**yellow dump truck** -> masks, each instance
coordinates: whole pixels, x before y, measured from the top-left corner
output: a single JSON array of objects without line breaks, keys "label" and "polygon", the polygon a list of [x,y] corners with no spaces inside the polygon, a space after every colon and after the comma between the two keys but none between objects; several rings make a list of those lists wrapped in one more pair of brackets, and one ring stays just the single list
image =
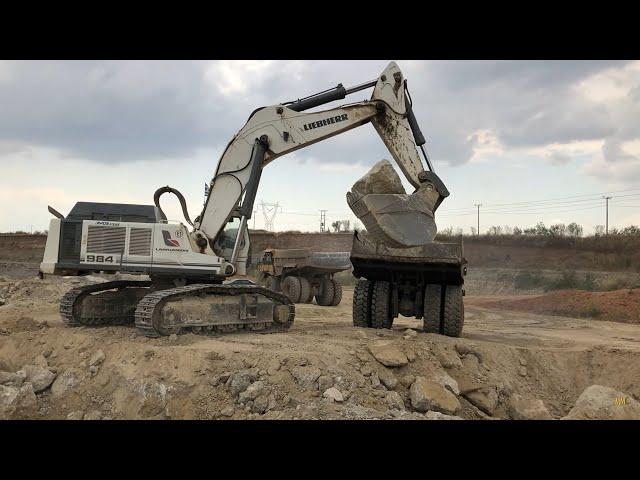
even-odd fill
[{"label": "yellow dump truck", "polygon": [[300,249],[270,249],[264,250],[257,266],[265,286],[271,290],[284,293],[293,303],[311,303],[315,296],[316,304],[323,306],[334,306],[339,304],[342,298],[342,286],[334,276],[338,272],[351,269],[350,252],[313,252],[309,249],[302,248]]}]

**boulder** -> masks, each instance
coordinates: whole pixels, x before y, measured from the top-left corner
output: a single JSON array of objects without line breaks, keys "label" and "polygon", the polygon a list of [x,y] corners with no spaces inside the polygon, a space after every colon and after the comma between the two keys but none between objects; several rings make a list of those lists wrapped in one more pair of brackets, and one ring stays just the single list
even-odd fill
[{"label": "boulder", "polygon": [[399,382],[397,378],[393,372],[389,369],[382,366],[378,368],[377,375],[380,381],[387,389],[392,390],[397,386]]},{"label": "boulder", "polygon": [[370,170],[353,185],[352,191],[362,195],[373,194],[407,194],[397,173],[389,161],[383,159],[375,164]]},{"label": "boulder", "polygon": [[304,388],[309,388],[314,385],[320,376],[322,372],[318,367],[312,366],[301,366],[299,367],[295,367],[291,369],[291,373],[293,376],[297,384]]},{"label": "boulder", "polygon": [[54,396],[59,396],[64,394],[75,387],[78,383],[80,379],[80,372],[76,369],[66,369],[62,374],[57,377],[51,386],[51,391]]},{"label": "boulder", "polygon": [[37,405],[37,398],[31,384],[25,383],[20,389],[18,395],[17,401],[17,405],[18,409],[23,409],[27,410],[30,409],[34,409]]},{"label": "boulder", "polygon": [[481,364],[483,361],[483,357],[482,353],[478,350],[476,346],[460,342],[455,345],[455,348],[459,355],[465,357],[463,356],[471,355],[475,356]]},{"label": "boulder", "polygon": [[589,419],[610,420],[640,420],[640,403],[634,399],[629,395],[609,387],[598,385],[591,385],[582,392],[571,411],[562,419],[573,420]]},{"label": "boulder", "polygon": [[541,420],[552,419],[552,417],[542,401],[543,400],[526,398],[518,394],[513,394],[509,401],[509,413],[512,419],[519,420]]},{"label": "boulder", "polygon": [[383,365],[389,367],[396,367],[403,366],[408,364],[407,356],[397,347],[387,341],[375,342],[369,345],[369,350],[375,359]]},{"label": "boulder", "polygon": [[246,390],[249,386],[256,378],[252,371],[246,370],[241,370],[230,375],[227,380],[225,385],[231,394],[235,396]]},{"label": "boulder", "polygon": [[27,376],[25,381],[32,384],[34,392],[37,393],[44,391],[52,384],[56,376],[55,374],[46,368],[43,368],[36,365],[26,365],[21,370]]},{"label": "boulder", "polygon": [[19,387],[0,385],[0,418],[6,419],[9,416],[2,416],[2,412],[7,412],[14,407],[19,393]]},{"label": "boulder", "polygon": [[323,396],[323,397],[328,399],[332,401],[333,402],[343,402],[344,398],[342,392],[336,388],[332,387],[324,391]]},{"label": "boulder", "polygon": [[239,403],[245,403],[251,400],[255,400],[259,396],[263,394],[265,390],[265,384],[261,381],[257,381],[249,385],[244,391],[240,392],[238,399]]},{"label": "boulder", "polygon": [[488,415],[493,416],[498,405],[499,399],[497,389],[493,386],[485,386],[479,389],[469,392],[464,395],[467,400],[476,407]]},{"label": "boulder", "polygon": [[263,414],[267,411],[269,404],[269,398],[267,394],[262,394],[255,399],[251,408],[251,413]]},{"label": "boulder", "polygon": [[410,386],[414,383],[416,378],[414,375],[410,374],[404,374],[400,379],[400,384],[406,388],[410,388]]},{"label": "boulder", "polygon": [[447,414],[455,414],[461,407],[457,397],[438,383],[429,380],[424,377],[417,377],[410,389],[410,398],[412,407],[416,410],[421,412],[425,412],[432,410]]},{"label": "boulder", "polygon": [[89,361],[88,365],[91,366],[97,366],[101,364],[105,359],[106,358],[104,352],[100,349],[99,349],[92,355]]},{"label": "boulder", "polygon": [[0,385],[19,387],[23,384],[26,378],[26,373],[23,371],[19,371],[14,373],[10,372],[6,372],[0,371]]},{"label": "boulder", "polygon": [[483,384],[478,381],[469,375],[464,374],[460,375],[457,375],[457,382],[461,396],[471,392],[478,390],[483,387]]},{"label": "boulder", "polygon": [[69,420],[74,420],[76,421],[83,420],[84,416],[84,412],[82,411],[72,411],[67,415],[66,419]]},{"label": "boulder", "polygon": [[37,405],[37,399],[31,383],[26,383],[19,387],[0,385],[0,419],[8,419],[21,417],[34,410]]},{"label": "boulder", "polygon": [[445,372],[435,372],[430,378],[441,385],[452,393],[456,395],[460,395],[460,390],[457,381]]},{"label": "boulder", "polygon": [[482,375],[480,368],[480,363],[478,358],[474,355],[469,354],[464,356],[462,360],[462,369],[466,374],[477,377]]}]

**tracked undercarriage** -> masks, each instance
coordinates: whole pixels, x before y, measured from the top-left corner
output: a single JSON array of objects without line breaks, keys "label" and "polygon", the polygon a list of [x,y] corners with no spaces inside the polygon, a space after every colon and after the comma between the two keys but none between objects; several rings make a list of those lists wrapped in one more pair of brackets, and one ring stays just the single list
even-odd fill
[{"label": "tracked undercarriage", "polygon": [[221,284],[194,284],[171,288],[162,288],[150,281],[121,280],[74,288],[65,294],[60,304],[60,314],[68,326],[97,326],[134,324],[141,333],[149,337],[165,336],[186,331],[204,334],[229,333],[239,331],[255,331],[270,333],[289,330],[295,315],[295,305],[284,295],[246,281],[237,281]]}]

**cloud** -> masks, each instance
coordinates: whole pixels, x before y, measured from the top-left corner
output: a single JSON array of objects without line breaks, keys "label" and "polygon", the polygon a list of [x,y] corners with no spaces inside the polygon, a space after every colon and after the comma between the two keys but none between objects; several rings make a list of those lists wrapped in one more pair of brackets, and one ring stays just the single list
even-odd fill
[{"label": "cloud", "polygon": [[588,175],[596,178],[601,181],[614,185],[621,186],[637,186],[640,181],[640,164],[635,157],[624,160],[619,159],[613,163],[602,158],[594,160],[585,165],[583,169],[584,173]]},{"label": "cloud", "polygon": [[[107,164],[120,164],[145,160],[185,159],[199,149],[210,149],[227,143],[256,107],[297,99],[342,83],[348,87],[376,77],[388,61],[49,61],[6,61],[0,63],[0,157],[7,148],[50,147],[69,157]],[[418,120],[427,139],[427,148],[435,164],[463,165],[473,159],[483,161],[499,158],[508,151],[543,151],[548,145],[568,145],[583,142],[604,141],[603,153],[608,162],[631,159],[622,155],[620,144],[640,137],[640,67],[638,62],[597,61],[399,61],[409,82]],[[300,159],[325,164],[371,165],[389,154],[373,129],[367,126],[299,151]],[[539,155],[554,165],[567,164],[566,152]],[[364,91],[338,103],[368,99],[371,91]]]},{"label": "cloud", "polygon": [[569,155],[559,152],[553,152],[548,155],[549,161],[552,165],[559,166],[565,165],[571,162],[571,158]]}]

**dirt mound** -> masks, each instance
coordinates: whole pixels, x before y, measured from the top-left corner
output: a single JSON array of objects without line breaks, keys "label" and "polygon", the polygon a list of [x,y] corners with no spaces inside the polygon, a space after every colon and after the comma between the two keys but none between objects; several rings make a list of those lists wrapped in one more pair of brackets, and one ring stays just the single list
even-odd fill
[{"label": "dirt mound", "polygon": [[486,307],[550,315],[557,315],[571,317],[588,318],[609,321],[640,324],[640,289],[623,289],[607,292],[594,292],[575,290],[563,290],[541,295],[535,295],[524,297],[501,299],[484,299],[475,303]]},{"label": "dirt mound", "polygon": [[191,334],[150,339],[138,335],[134,327],[67,328],[58,315],[59,296],[79,282],[97,281],[88,277],[20,281],[0,284],[7,296],[6,305],[0,307],[0,377],[4,415],[9,418],[83,419],[246,419],[417,419],[562,418],[570,412],[583,390],[594,384],[610,387],[635,399],[640,398],[640,326],[606,324],[608,335],[596,329],[604,323],[534,316],[514,315],[497,311],[478,308],[469,302],[464,338],[457,339],[419,332],[420,321],[399,317],[391,331],[353,328],[351,314],[352,288],[345,288],[343,301],[338,307],[322,307],[312,304],[297,305],[295,322],[290,332],[273,334],[246,333],[212,337]]}]

